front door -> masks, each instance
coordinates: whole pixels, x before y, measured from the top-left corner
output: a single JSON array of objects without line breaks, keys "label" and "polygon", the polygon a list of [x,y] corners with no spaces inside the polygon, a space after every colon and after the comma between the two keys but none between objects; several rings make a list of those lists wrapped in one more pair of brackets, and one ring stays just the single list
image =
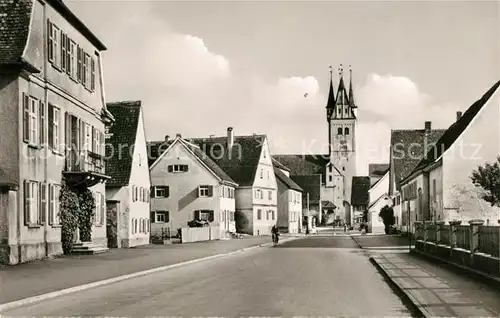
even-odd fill
[{"label": "front door", "polygon": [[107,201],[106,204],[107,209],[106,212],[106,232],[108,243],[108,248],[119,248],[118,228],[118,224],[119,202],[117,201]]}]

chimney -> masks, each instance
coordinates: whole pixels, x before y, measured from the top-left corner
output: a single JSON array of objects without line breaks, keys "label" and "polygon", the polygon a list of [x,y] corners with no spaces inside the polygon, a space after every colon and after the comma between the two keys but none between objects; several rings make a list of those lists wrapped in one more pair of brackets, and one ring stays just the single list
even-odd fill
[{"label": "chimney", "polygon": [[181,134],[179,133],[177,133],[176,136],[178,138],[182,138]]},{"label": "chimney", "polygon": [[234,143],[234,136],[233,127],[228,127],[227,130],[227,145],[228,149],[231,149],[233,147]]},{"label": "chimney", "polygon": [[164,139],[166,142],[169,141],[169,137],[171,137],[169,135],[165,135]]},{"label": "chimney", "polygon": [[431,131],[431,121],[425,121],[425,132],[428,133]]},{"label": "chimney", "polygon": [[462,114],[462,112],[461,111],[457,111],[456,114],[456,121],[457,121],[461,118]]}]

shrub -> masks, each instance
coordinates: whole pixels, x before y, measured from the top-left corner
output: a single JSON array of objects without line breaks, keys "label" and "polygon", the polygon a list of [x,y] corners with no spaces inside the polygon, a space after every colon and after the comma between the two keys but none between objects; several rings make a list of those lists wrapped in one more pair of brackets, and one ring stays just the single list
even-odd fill
[{"label": "shrub", "polygon": [[89,189],[85,187],[86,188],[78,188],[78,195],[80,207],[80,212],[78,216],[78,225],[80,234],[80,238],[82,242],[91,242],[92,227],[93,219],[95,211],[95,201],[94,197],[92,193]]},{"label": "shrub", "polygon": [[70,254],[73,247],[75,232],[78,226],[78,217],[80,213],[79,199],[76,193],[63,182],[61,187],[59,199],[60,201],[60,216],[62,229],[61,230],[61,238],[62,246],[64,254]]}]

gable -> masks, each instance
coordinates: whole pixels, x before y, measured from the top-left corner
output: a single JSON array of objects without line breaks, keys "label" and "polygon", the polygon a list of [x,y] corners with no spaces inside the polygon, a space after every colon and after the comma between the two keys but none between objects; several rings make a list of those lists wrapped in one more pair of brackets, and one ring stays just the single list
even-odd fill
[{"label": "gable", "polygon": [[150,177],[148,163],[148,157],[146,143],[146,138],[144,126],[143,115],[140,111],[138,126],[135,139],[134,149],[134,153],[132,159],[132,163],[129,183],[134,184],[150,184]]},{"label": "gable", "polygon": [[[429,150],[426,155],[418,164],[415,168],[415,170],[423,169],[425,167],[431,164],[441,157],[455,142],[469,126],[483,108],[484,106],[488,104],[500,85],[500,81],[498,81],[478,100],[468,108],[462,116],[453,124],[447,129],[437,141],[435,147]],[[498,103],[498,100],[493,100],[492,103]],[[495,124],[498,125],[498,115]]]}]

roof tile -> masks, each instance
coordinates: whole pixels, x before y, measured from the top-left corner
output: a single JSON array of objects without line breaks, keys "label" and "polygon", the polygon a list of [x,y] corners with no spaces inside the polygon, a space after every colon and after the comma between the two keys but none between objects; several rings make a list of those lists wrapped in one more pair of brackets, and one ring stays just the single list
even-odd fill
[{"label": "roof tile", "polygon": [[353,176],[352,182],[351,201],[352,206],[364,206],[362,205],[368,206],[370,201],[369,192],[371,186],[370,181],[370,177],[366,176]]},{"label": "roof tile", "polygon": [[32,0],[0,0],[0,65],[16,64],[21,63],[21,58],[28,38],[30,23],[30,18],[33,5]]}]

